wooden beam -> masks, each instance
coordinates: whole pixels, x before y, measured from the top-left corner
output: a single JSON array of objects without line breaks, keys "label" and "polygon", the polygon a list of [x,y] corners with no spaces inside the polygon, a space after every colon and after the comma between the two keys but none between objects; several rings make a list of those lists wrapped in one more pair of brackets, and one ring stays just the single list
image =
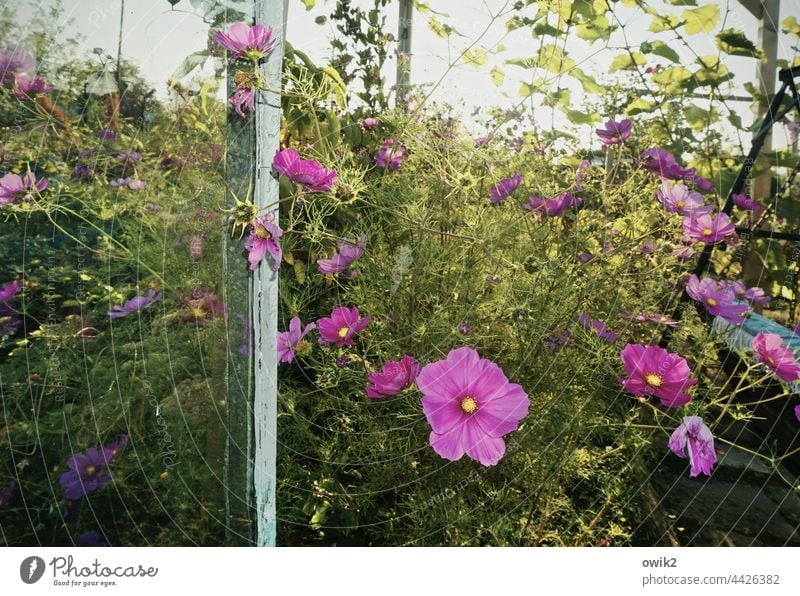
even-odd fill
[{"label": "wooden beam", "polygon": [[[256,546],[274,546],[276,541],[276,509],[277,397],[278,274],[265,260],[255,271],[251,281],[252,289],[251,295],[253,320],[255,394],[253,408],[255,454],[253,474],[257,525]],[[269,91],[261,91],[257,99],[255,113],[256,136],[254,202],[260,213],[270,213],[278,221],[279,183],[272,173],[272,160],[280,147],[281,97]],[[280,90],[282,65],[288,7],[288,0],[255,0],[255,21],[272,27],[276,45],[261,67],[269,89]]]},{"label": "wooden beam", "polygon": [[[410,85],[410,76],[412,41],[413,9],[413,4],[412,0],[400,0],[399,5],[398,42],[398,50],[400,54],[397,58],[396,85],[396,102],[398,106],[404,104],[404,97]],[[401,54],[405,59],[401,60]]]}]

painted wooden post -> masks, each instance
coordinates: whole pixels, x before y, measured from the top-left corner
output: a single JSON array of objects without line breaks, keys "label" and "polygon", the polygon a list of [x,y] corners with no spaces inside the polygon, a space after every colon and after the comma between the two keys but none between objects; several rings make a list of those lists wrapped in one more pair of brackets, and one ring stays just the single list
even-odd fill
[{"label": "painted wooden post", "polygon": [[[278,275],[265,260],[258,268],[252,279],[252,297],[255,390],[253,410],[255,444],[254,479],[257,530],[256,541],[257,546],[274,546],[276,539],[276,480],[277,423],[277,346]],[[272,175],[272,160],[279,147],[281,116],[281,98],[279,94],[262,90],[257,99],[255,112],[256,134],[254,202],[260,214],[269,213],[278,221],[279,182]],[[262,66],[262,71],[270,90],[279,91],[281,87],[281,75],[288,6],[288,0],[255,0],[255,21],[272,27],[276,45]]]},{"label": "painted wooden post", "polygon": [[[399,56],[398,54],[396,77],[396,101],[397,105],[402,105],[405,103],[404,98],[410,83],[410,73],[412,41],[413,5],[412,0],[400,0],[399,5],[398,46]],[[405,56],[405,60],[400,59],[400,55]]]}]

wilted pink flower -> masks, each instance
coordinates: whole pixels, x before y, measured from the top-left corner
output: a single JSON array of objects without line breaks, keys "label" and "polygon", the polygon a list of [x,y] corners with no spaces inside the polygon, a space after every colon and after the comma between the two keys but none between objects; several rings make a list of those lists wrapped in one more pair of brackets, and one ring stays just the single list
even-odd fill
[{"label": "wilted pink flower", "polygon": [[32,77],[26,74],[20,74],[15,79],[15,86],[13,91],[16,97],[21,100],[38,94],[42,95],[50,93],[54,88],[48,85],[45,80],[39,75]]},{"label": "wilted pink flower", "polygon": [[317,324],[320,335],[319,344],[333,344],[340,348],[346,345],[354,345],[354,336],[362,331],[368,324],[370,317],[366,316],[362,319],[360,319],[359,311],[357,307],[349,308],[343,306],[334,309],[329,317],[318,319]]},{"label": "wilted pink flower", "polygon": [[753,339],[752,346],[757,354],[759,362],[764,363],[767,368],[774,372],[776,377],[784,382],[793,382],[800,379],[800,366],[796,361],[792,350],[784,346],[782,339],[778,334],[760,332]]},{"label": "wilted pink flower", "polygon": [[581,264],[585,264],[595,259],[595,255],[592,254],[588,252],[584,251],[579,255],[578,260]]},{"label": "wilted pink flower", "polygon": [[490,192],[490,202],[493,204],[497,204],[512,194],[520,184],[522,180],[522,175],[517,171],[514,176],[501,180],[497,185],[493,186]]},{"label": "wilted pink flower", "polygon": [[704,199],[702,195],[696,192],[691,192],[686,185],[679,183],[673,184],[668,180],[662,180],[661,189],[655,191],[656,198],[665,208],[670,213],[684,215],[692,213],[697,214],[709,213],[712,209],[712,206],[704,204]]},{"label": "wilted pink flower", "polygon": [[732,224],[728,215],[724,213],[719,213],[712,219],[711,215],[707,213],[701,214],[689,214],[684,217],[683,223],[684,241],[702,242],[709,244],[718,242],[729,236],[735,235],[735,226]]},{"label": "wilted pink flower", "polygon": [[745,304],[736,303],[733,290],[725,284],[721,284],[710,278],[700,279],[693,274],[687,277],[686,286],[686,293],[694,300],[702,303],[711,315],[720,317],[732,324],[738,324],[744,321],[742,315],[748,311],[749,307]]},{"label": "wilted pink flower", "polygon": [[361,120],[361,125],[364,130],[371,130],[378,127],[380,124],[380,119],[372,117],[368,117]]},{"label": "wilted pink flower", "polygon": [[694,256],[695,252],[691,247],[687,246],[676,246],[672,252],[671,255],[679,260],[679,261],[684,262],[688,261]]},{"label": "wilted pink flower", "polygon": [[277,224],[273,223],[273,215],[269,214],[259,218],[253,223],[250,235],[245,242],[245,248],[248,252],[248,261],[250,265],[249,269],[253,272],[267,253],[269,253],[272,260],[271,267],[273,271],[277,271],[280,267],[282,258],[282,252],[280,244],[280,239],[283,234],[283,232]]},{"label": "wilted pink flower", "polygon": [[546,217],[553,217],[562,215],[567,209],[580,206],[582,202],[581,198],[576,198],[572,193],[564,192],[551,199],[544,199],[531,195],[528,203],[523,207],[528,210]]},{"label": "wilted pink flower", "polygon": [[756,201],[743,194],[733,194],[732,197],[733,203],[740,208],[744,210],[748,210],[752,211],[760,207],[759,203]]},{"label": "wilted pink flower", "polygon": [[242,118],[246,117],[246,115],[242,108],[246,108],[250,112],[254,112],[255,90],[253,87],[237,87],[228,102],[234,107],[237,114]]},{"label": "wilted pink flower", "polygon": [[412,385],[417,377],[421,369],[421,365],[415,362],[413,356],[409,355],[404,355],[399,362],[390,360],[386,362],[380,372],[370,374],[368,378],[371,385],[366,387],[366,392],[369,398],[377,398],[393,396]]},{"label": "wilted pink flower", "polygon": [[250,26],[244,23],[234,23],[229,29],[227,34],[220,31],[215,32],[214,39],[217,43],[232,53],[232,58],[242,58],[254,61],[267,56],[272,50],[276,41],[272,38],[272,28],[266,28],[260,24]]},{"label": "wilted pink flower", "polygon": [[631,393],[637,396],[655,395],[665,407],[679,407],[691,400],[691,396],[684,392],[697,383],[696,379],[690,378],[690,370],[685,359],[676,354],[670,353],[658,346],[646,346],[638,344],[627,344],[620,354],[628,378],[621,381],[624,388]]},{"label": "wilted pink flower", "polygon": [[280,363],[284,362],[291,363],[294,359],[297,353],[302,351],[310,347],[310,343],[302,339],[316,327],[316,323],[309,323],[303,329],[300,317],[296,316],[291,319],[288,331],[278,333],[277,344],[277,349]]},{"label": "wilted pink flower", "polygon": [[34,193],[39,193],[47,188],[48,182],[46,178],[42,178],[37,181],[33,173],[28,171],[23,178],[11,172],[0,178],[0,206],[26,201],[33,200]]},{"label": "wilted pink flower", "polygon": [[110,180],[109,185],[113,187],[126,188],[133,190],[141,190],[145,188],[145,181],[140,179],[136,179],[129,177]]},{"label": "wilted pink flower", "polygon": [[20,46],[16,46],[11,48],[0,49],[0,85],[12,83],[17,76],[31,72],[36,68],[36,63],[34,59],[25,49]]},{"label": "wilted pink flower", "polygon": [[163,298],[163,293],[156,293],[155,290],[149,290],[147,294],[143,296],[137,296],[125,302],[124,305],[116,305],[112,307],[112,311],[107,313],[110,318],[121,318],[145,308],[148,308]]},{"label": "wilted pink flower", "polygon": [[796,417],[800,422],[800,405],[796,405],[798,406],[795,406],[794,411]]},{"label": "wilted pink flower", "polygon": [[599,128],[595,130],[596,134],[600,137],[601,141],[604,145],[611,145],[621,143],[625,141],[631,136],[632,126],[632,121],[628,119],[624,119],[618,122],[613,120],[606,121],[603,129]]},{"label": "wilted pink flower", "polygon": [[9,502],[16,488],[16,481],[12,480],[10,483],[0,490],[0,507],[6,506]]},{"label": "wilted pink flower", "polygon": [[595,333],[604,341],[608,343],[613,343],[619,338],[619,334],[611,332],[601,320],[595,320],[590,318],[586,313],[582,313],[578,318],[578,322],[580,326]]},{"label": "wilted pink flower", "polygon": [[467,335],[470,333],[471,329],[470,325],[466,322],[462,322],[457,326],[457,330],[463,335]]},{"label": "wilted pink flower", "polygon": [[568,329],[560,330],[556,329],[548,338],[548,351],[551,355],[558,349],[571,342],[571,331]]},{"label": "wilted pink flower", "polygon": [[582,180],[585,171],[591,169],[591,163],[587,160],[581,160],[581,161],[576,172],[575,191],[579,192],[583,191]]},{"label": "wilted pink flower", "polygon": [[330,191],[337,179],[337,174],[335,170],[328,170],[315,160],[302,160],[296,150],[287,149],[277,152],[273,160],[273,169],[279,174],[284,175],[294,182],[302,184],[305,190],[320,191]]},{"label": "wilted pink flower", "polygon": [[717,459],[714,447],[714,441],[712,433],[699,416],[685,416],[682,424],[678,426],[672,434],[668,442],[669,447],[678,457],[685,457],[687,453],[690,461],[690,477],[695,477],[702,473],[709,477]]},{"label": "wilted pink flower", "polygon": [[366,248],[366,236],[362,235],[359,239],[358,243],[354,244],[350,241],[345,239],[338,241],[338,252],[333,255],[330,259],[320,259],[317,261],[319,272],[325,274],[334,274],[343,272],[355,261],[362,256]]},{"label": "wilted pink flower", "polygon": [[408,153],[404,145],[396,142],[392,139],[387,139],[382,144],[374,158],[376,165],[382,168],[387,168],[391,171],[398,170],[408,157]]},{"label": "wilted pink flower", "polygon": [[459,460],[464,454],[486,466],[492,466],[498,463],[505,453],[503,436],[517,429],[520,420],[526,416],[530,403],[527,395],[520,385],[511,383],[497,364],[479,356],[478,352],[468,346],[450,350],[446,359],[429,364],[418,374],[416,383],[423,396],[422,401],[423,411],[432,428],[429,439],[432,447],[441,457],[451,461]]}]

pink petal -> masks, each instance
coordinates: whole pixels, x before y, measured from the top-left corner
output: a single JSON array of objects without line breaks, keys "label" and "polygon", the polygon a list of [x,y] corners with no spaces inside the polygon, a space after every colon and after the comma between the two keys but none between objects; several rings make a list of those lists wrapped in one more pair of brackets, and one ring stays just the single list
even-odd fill
[{"label": "pink petal", "polygon": [[455,461],[461,458],[464,454],[464,450],[462,446],[462,435],[465,425],[459,425],[448,432],[443,434],[439,434],[435,432],[431,432],[429,439],[430,444],[436,453],[445,459]]},{"label": "pink petal", "polygon": [[505,453],[505,445],[502,438],[493,438],[484,433],[476,422],[472,420],[464,424],[464,431],[462,442],[464,444],[467,455],[485,466],[493,466],[498,463]]}]

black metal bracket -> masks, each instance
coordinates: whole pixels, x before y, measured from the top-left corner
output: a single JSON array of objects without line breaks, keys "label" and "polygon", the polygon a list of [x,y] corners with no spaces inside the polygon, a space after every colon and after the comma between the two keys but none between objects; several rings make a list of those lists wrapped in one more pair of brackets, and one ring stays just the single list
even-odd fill
[{"label": "black metal bracket", "polygon": [[[751,173],[753,167],[766,139],[770,134],[775,123],[782,119],[793,110],[797,109],[800,115],[800,95],[795,79],[800,76],[800,65],[779,71],[779,79],[782,83],[781,87],[774,97],[764,118],[757,132],[753,138],[751,148],[735,180],[728,193],[722,212],[729,216],[733,208],[733,194],[740,194]],[[743,233],[751,237],[768,237],[778,240],[800,240],[800,235],[774,232],[744,228],[736,228],[737,233]],[[714,244],[706,244],[693,272],[698,277],[706,272],[714,249]],[[683,303],[691,299],[684,289],[672,315],[673,320],[679,320]],[[666,347],[672,334],[672,328],[667,326],[659,342],[661,347]],[[788,105],[782,108],[788,93],[792,99]]]}]

